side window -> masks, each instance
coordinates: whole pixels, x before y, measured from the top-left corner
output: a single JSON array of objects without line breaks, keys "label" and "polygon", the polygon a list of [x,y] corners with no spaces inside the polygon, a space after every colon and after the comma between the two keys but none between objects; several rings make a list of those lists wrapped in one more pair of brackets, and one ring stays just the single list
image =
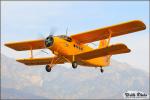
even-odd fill
[{"label": "side window", "polygon": [[76,47],[79,49],[79,47],[77,45]]},{"label": "side window", "polygon": [[81,50],[80,46],[79,49],[80,50]]}]

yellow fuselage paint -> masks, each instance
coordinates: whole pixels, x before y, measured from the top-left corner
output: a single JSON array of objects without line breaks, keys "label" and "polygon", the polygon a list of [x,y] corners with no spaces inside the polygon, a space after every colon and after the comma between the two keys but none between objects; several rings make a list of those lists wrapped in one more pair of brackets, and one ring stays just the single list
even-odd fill
[{"label": "yellow fuselage paint", "polygon": [[[59,56],[61,55],[65,57],[66,56],[72,56],[81,53],[93,50],[94,49],[88,46],[89,45],[80,44],[76,43],[76,41],[69,42],[59,37],[52,37],[54,38],[54,42],[52,46],[49,47],[49,48],[55,55],[59,55]],[[109,59],[108,61],[107,56],[103,56],[105,57],[100,57],[92,59],[86,60],[80,60],[76,59],[78,63],[79,64],[91,67],[92,67],[108,66],[109,64]],[[69,61],[72,62],[72,58],[68,58]]]}]

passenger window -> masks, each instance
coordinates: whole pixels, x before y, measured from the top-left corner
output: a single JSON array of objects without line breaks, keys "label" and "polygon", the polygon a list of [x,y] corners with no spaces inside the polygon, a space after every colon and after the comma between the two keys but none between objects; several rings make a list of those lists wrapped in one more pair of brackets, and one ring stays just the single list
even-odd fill
[{"label": "passenger window", "polygon": [[80,46],[79,49],[80,51]]}]

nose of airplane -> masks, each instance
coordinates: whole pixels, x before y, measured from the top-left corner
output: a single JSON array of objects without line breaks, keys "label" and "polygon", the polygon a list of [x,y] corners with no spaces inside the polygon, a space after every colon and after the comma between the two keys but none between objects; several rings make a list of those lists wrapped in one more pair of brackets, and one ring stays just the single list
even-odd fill
[{"label": "nose of airplane", "polygon": [[45,40],[45,46],[48,47],[52,46],[54,41],[53,36],[48,36]]}]

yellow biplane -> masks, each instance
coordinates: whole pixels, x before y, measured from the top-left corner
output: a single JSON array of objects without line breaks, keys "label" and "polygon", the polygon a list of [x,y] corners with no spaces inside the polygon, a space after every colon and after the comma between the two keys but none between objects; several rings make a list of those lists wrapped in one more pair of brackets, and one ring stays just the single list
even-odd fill
[{"label": "yellow biplane", "polygon": [[[46,69],[47,72],[50,72],[52,67],[53,67],[57,64],[71,63],[73,68],[77,68],[78,64],[87,67],[100,67],[100,71],[103,72],[102,66],[103,67],[108,66],[110,63],[110,59],[112,55],[120,54],[125,53],[129,53],[130,51],[126,45],[121,43],[117,44],[109,45],[111,37],[114,37],[127,34],[130,33],[146,29],[146,28],[145,24],[141,21],[137,20],[132,20],[134,21],[131,21],[115,25],[106,27],[84,32],[77,34],[69,36],[63,35],[56,36],[50,35],[47,38],[43,39],[29,41],[6,43],[5,46],[7,46],[18,51],[22,51],[29,50],[31,51],[31,57],[29,58],[17,59],[17,61],[23,63],[27,65],[46,65],[45,69]],[[52,51],[52,52],[55,56],[54,57],[34,58],[33,55],[32,51],[38,49],[43,49],[46,48]],[[98,41],[100,41],[98,48],[94,49],[87,45],[87,43],[89,43],[100,40]]]}]

